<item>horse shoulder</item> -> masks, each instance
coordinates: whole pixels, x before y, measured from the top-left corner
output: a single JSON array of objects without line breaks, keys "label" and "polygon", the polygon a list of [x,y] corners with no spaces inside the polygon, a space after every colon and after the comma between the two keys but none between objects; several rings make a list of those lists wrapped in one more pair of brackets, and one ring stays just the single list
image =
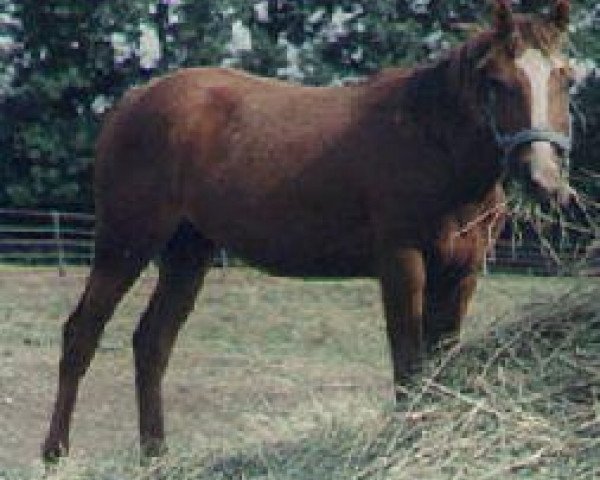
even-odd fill
[{"label": "horse shoulder", "polygon": [[474,204],[463,205],[441,219],[439,230],[436,236],[435,248],[442,263],[449,266],[454,265],[471,271],[479,268],[486,252],[492,247],[503,228],[506,216],[506,198],[502,188],[499,184],[494,186],[482,200]]}]

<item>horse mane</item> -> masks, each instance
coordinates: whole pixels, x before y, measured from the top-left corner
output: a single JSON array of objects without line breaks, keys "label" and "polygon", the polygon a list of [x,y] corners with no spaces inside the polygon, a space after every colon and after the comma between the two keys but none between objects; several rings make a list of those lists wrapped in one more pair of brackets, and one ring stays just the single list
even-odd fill
[{"label": "horse mane", "polygon": [[439,131],[439,125],[445,125],[462,122],[463,116],[467,116],[469,107],[465,101],[466,95],[473,98],[475,94],[472,82],[473,73],[480,58],[484,56],[493,44],[493,32],[483,32],[447,52],[440,58],[428,64],[416,67],[408,74],[397,100],[397,106],[411,114],[407,121],[416,123],[425,128],[430,125],[432,131],[427,134],[438,138],[443,133]]},{"label": "horse mane", "polygon": [[[437,60],[410,70],[402,70],[395,76],[404,78],[402,93],[397,99],[402,107],[413,113],[415,120],[421,124],[435,121],[439,116],[459,119],[468,106],[464,105],[462,94],[473,97],[477,86],[473,81],[473,73],[483,58],[496,46],[502,46],[503,41],[510,42],[515,38],[500,39],[495,29],[489,29],[475,35],[460,45],[450,50]],[[523,45],[538,49],[547,54],[558,52],[563,48],[565,36],[563,32],[553,24],[531,15],[517,14],[515,20],[516,36]]]}]

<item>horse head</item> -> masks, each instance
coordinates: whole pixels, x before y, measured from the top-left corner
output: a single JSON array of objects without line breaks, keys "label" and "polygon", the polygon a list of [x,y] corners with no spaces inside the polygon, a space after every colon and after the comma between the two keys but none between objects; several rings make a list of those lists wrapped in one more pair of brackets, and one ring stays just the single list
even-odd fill
[{"label": "horse head", "polygon": [[525,178],[527,184],[536,193],[547,199],[552,198],[566,205],[576,200],[576,194],[568,183],[569,157],[572,144],[572,131],[569,94],[573,77],[568,58],[565,53],[567,28],[569,19],[569,2],[565,0],[556,1],[549,13],[539,16],[514,14],[508,0],[495,0],[494,28],[482,36],[476,48],[471,48],[474,57],[472,62],[475,88],[472,89],[484,126],[492,135],[497,145],[502,152],[503,168],[510,175]]}]

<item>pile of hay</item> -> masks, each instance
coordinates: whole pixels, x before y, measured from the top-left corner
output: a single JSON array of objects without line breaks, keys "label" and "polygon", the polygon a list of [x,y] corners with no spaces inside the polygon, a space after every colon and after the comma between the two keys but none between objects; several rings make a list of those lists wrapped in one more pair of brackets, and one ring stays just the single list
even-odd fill
[{"label": "pile of hay", "polygon": [[124,471],[123,466],[79,471],[69,478],[123,478],[177,480],[206,480],[275,479],[279,480],[350,479],[483,479],[487,478],[580,479],[600,478],[600,282],[585,278],[575,290],[526,306],[517,318],[499,320],[486,336],[475,342],[442,349],[427,367],[425,375],[406,391],[406,401],[394,412],[385,413],[376,421],[366,419],[360,427],[342,417],[295,441],[282,444],[265,445],[236,452],[216,453],[202,460],[189,451],[178,458],[172,455],[148,469]]},{"label": "pile of hay", "polygon": [[401,479],[406,478],[504,478],[512,475],[530,478],[599,478],[600,469],[600,281],[586,280],[578,289],[543,303],[529,305],[515,321],[495,328],[480,342],[452,349],[430,366],[429,374],[410,394],[411,398],[399,423],[389,422],[387,438],[375,450],[392,441],[393,447],[385,447],[389,454],[364,477]]}]

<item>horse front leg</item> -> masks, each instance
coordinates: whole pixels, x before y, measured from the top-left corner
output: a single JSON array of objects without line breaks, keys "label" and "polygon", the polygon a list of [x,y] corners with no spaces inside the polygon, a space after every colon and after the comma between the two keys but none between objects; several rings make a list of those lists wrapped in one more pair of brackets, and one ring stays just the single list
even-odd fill
[{"label": "horse front leg", "polygon": [[446,339],[459,340],[462,320],[466,315],[470,302],[475,291],[477,283],[477,272],[472,272],[457,278],[430,279],[427,289],[425,331],[425,341],[429,350],[434,349],[440,341]]},{"label": "horse front leg", "polygon": [[398,389],[400,385],[405,384],[420,367],[423,355],[423,304],[426,279],[424,259],[421,251],[414,248],[397,248],[388,250],[381,256],[379,272],[387,331],[391,352],[396,392],[396,398],[398,402],[402,397]]}]

